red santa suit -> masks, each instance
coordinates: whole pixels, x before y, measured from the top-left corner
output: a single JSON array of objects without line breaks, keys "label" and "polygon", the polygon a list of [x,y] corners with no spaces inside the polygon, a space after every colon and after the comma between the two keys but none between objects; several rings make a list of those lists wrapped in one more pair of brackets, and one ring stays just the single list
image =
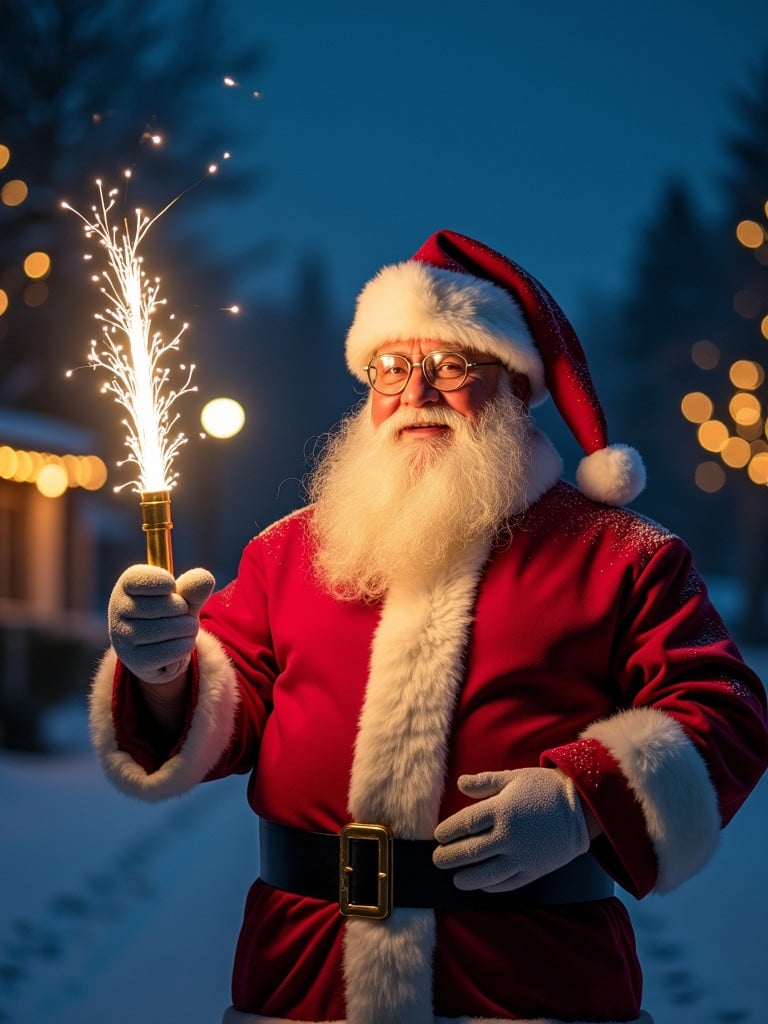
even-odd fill
[{"label": "red santa suit", "polygon": [[[707,863],[721,832],[768,764],[765,695],[722,624],[682,540],[632,512],[592,501],[559,479],[563,465],[545,438],[537,434],[525,497],[496,543],[469,549],[449,568],[418,584],[393,584],[381,604],[341,602],[321,587],[314,574],[310,506],[273,526],[248,544],[236,579],[206,603],[192,667],[192,695],[183,734],[170,750],[155,732],[135,681],[110,651],[95,679],[91,715],[93,739],[106,770],[118,788],[155,801],[231,773],[250,773],[248,803],[261,818],[299,830],[336,834],[350,820],[384,824],[401,840],[430,840],[437,824],[469,803],[456,786],[459,775],[540,766],[567,774],[602,829],[590,853],[616,882],[636,896],[672,889]],[[336,902],[296,894],[257,880],[249,892],[234,965],[232,1002],[225,1024],[329,1021],[353,1024],[418,1024],[515,1021],[537,1024],[650,1021],[641,1008],[641,976],[628,912],[616,896],[554,905],[452,910],[397,906],[386,920],[344,919]]]},{"label": "red santa suit", "polygon": [[[153,800],[176,794],[202,780],[250,771],[249,802],[257,815],[298,829],[336,833],[350,820],[385,823],[401,838],[429,839],[437,823],[467,803],[455,785],[459,775],[537,765],[558,767],[571,777],[603,829],[591,852],[621,885],[636,896],[671,889],[705,864],[716,847],[719,831],[740,805],[767,764],[763,688],[739,656],[679,538],[628,511],[595,504],[560,482],[534,501],[494,550],[472,550],[461,564],[422,587],[393,587],[382,605],[341,603],[323,591],[312,574],[309,508],[275,525],[248,545],[236,580],[207,603],[195,674],[195,699],[183,738],[171,752],[154,745],[129,676],[118,666],[113,702],[114,657],[107,657],[94,689],[93,728],[107,769],[119,787]],[[344,920],[334,904],[283,892],[257,881],[249,894],[235,962],[231,1021],[345,1021],[347,1001],[374,1011],[384,993],[401,992],[400,1020],[640,1021],[641,978],[628,914],[618,899],[500,911],[396,909],[388,921]]]}]

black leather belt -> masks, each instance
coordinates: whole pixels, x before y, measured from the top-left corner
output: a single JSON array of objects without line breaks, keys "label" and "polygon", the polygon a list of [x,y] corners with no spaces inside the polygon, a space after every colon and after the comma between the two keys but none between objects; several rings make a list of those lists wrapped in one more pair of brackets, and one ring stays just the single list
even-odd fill
[{"label": "black leather belt", "polygon": [[606,899],[614,894],[614,883],[588,852],[563,867],[525,886],[507,893],[490,894],[477,890],[461,891],[453,883],[453,872],[437,868],[431,859],[435,841],[394,839],[387,828],[381,825],[349,824],[338,834],[303,831],[260,818],[261,879],[269,885],[295,894],[338,903],[341,914],[382,919],[388,917],[393,907],[456,909],[517,909]]}]

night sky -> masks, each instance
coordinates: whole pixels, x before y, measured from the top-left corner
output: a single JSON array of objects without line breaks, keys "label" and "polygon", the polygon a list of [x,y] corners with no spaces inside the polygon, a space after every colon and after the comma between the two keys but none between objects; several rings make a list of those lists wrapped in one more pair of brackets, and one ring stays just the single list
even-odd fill
[{"label": "night sky", "polygon": [[[540,278],[577,324],[590,293],[618,290],[627,278],[638,232],[669,175],[682,176],[707,210],[715,207],[724,133],[733,125],[728,94],[749,85],[751,72],[768,53],[768,4],[763,0],[647,0],[642,4],[549,0],[533,3],[510,0],[472,4],[450,0],[394,0],[386,4],[230,0],[220,8],[234,30],[265,49],[266,58],[258,81],[241,82],[237,103],[243,131],[232,142],[232,152],[253,147],[267,178],[248,200],[221,214],[221,244],[241,229],[273,246],[270,266],[247,271],[245,291],[275,295],[287,288],[298,256],[312,251],[324,261],[337,307],[346,318],[361,286],[382,264],[408,258],[435,229],[451,227],[500,249]],[[232,91],[220,86],[215,102],[234,103]]]}]

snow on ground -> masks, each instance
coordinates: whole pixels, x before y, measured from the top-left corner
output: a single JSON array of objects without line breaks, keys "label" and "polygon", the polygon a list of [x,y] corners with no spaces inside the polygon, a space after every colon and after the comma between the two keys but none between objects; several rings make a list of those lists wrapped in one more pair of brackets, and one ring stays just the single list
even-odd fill
[{"label": "snow on ground", "polygon": [[[0,820],[3,824],[0,863],[0,1024],[216,1024],[229,998],[229,973],[245,892],[258,871],[257,826],[245,803],[245,779],[235,778],[202,787],[185,797],[159,805],[146,805],[119,794],[104,780],[86,743],[83,705],[65,709],[49,723],[50,736],[60,751],[50,755],[0,754]],[[646,980],[645,1004],[659,1024],[764,1024],[768,1019],[768,775],[723,835],[721,847],[709,867],[674,893],[639,901],[624,897],[635,921]],[[768,650],[747,652],[748,659],[768,679]]]}]

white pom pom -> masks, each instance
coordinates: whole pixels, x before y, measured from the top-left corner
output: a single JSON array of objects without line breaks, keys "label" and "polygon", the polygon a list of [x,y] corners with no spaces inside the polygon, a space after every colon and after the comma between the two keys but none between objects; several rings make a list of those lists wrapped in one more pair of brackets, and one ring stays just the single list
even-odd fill
[{"label": "white pom pom", "polygon": [[581,460],[576,473],[576,480],[580,490],[587,497],[595,501],[611,505],[624,505],[634,500],[644,489],[646,481],[646,471],[640,454],[632,447],[620,443],[594,452]]}]

